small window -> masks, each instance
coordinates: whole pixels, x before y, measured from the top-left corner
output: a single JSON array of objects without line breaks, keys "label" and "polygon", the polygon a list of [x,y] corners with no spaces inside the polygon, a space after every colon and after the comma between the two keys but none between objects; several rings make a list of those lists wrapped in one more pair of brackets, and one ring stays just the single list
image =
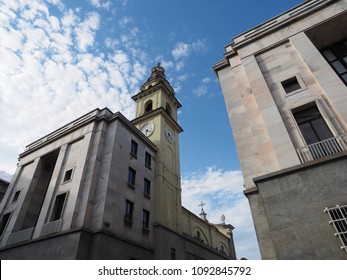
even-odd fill
[{"label": "small window", "polygon": [[133,219],[133,213],[134,207],[134,203],[128,200],[126,200],[125,209],[124,219],[129,220],[127,221],[132,221]]},{"label": "small window", "polygon": [[143,208],[142,224],[143,228],[148,229],[149,227],[150,212],[144,209]]},{"label": "small window", "polygon": [[133,186],[135,185],[136,171],[130,167],[129,166],[128,173],[128,185]]},{"label": "small window", "polygon": [[20,191],[16,191],[13,197],[12,202],[14,202],[18,200],[20,193]]},{"label": "small window", "polygon": [[153,109],[153,104],[151,100],[150,100],[146,102],[145,107],[145,113],[148,113],[152,111]]},{"label": "small window", "polygon": [[146,178],[144,178],[144,195],[149,197],[150,196],[150,192],[151,182]]},{"label": "small window", "polygon": [[301,89],[301,87],[298,81],[297,77],[293,77],[291,78],[281,82],[282,85],[284,89],[287,94],[291,93],[299,89]]},{"label": "small window", "polygon": [[132,156],[137,157],[138,147],[137,141],[136,143],[133,139],[131,142],[131,146],[130,153]]},{"label": "small window", "polygon": [[73,169],[70,169],[66,171],[64,177],[63,183],[70,181],[72,178]]},{"label": "small window", "polygon": [[60,220],[62,217],[63,210],[65,202],[66,197],[66,193],[64,193],[57,196],[56,197],[50,221],[53,221]]},{"label": "small window", "polygon": [[145,165],[147,168],[151,168],[151,156],[147,151],[145,154]]},{"label": "small window", "polygon": [[347,253],[347,205],[341,206],[337,205],[336,207],[329,208],[325,208],[324,212],[327,212],[330,218],[330,225],[331,223],[334,227],[336,232],[334,236],[338,236],[342,244],[341,249],[345,250]]},{"label": "small window", "polygon": [[0,225],[0,235],[1,237],[8,223],[11,213],[6,213],[8,214],[4,214],[1,220]]},{"label": "small window", "polygon": [[171,116],[172,115],[172,111],[171,107],[167,102],[166,105],[166,112]]}]

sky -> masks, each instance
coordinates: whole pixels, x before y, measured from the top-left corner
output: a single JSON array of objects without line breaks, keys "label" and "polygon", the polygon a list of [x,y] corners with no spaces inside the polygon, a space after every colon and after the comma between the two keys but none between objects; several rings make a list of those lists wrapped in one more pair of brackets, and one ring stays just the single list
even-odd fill
[{"label": "sky", "polygon": [[179,137],[183,205],[195,214],[200,214],[200,201],[205,202],[204,209],[210,222],[218,224],[223,213],[226,218],[226,223],[233,224],[237,258],[260,259],[260,255],[247,199],[243,193],[243,180],[224,101],[219,82],[211,67],[223,59],[224,47],[237,35],[305,1],[302,0],[246,0],[242,1],[220,0],[211,1],[203,0],[48,0],[0,0],[0,159],[0,177],[5,177],[15,172],[18,156],[27,145],[93,109],[107,107],[114,112],[120,111],[130,120],[135,117],[135,102],[130,98],[139,92],[139,87],[148,79],[152,67],[159,63],[165,68],[167,78],[175,90],[177,98],[183,106],[179,111],[179,124],[184,130]]}]

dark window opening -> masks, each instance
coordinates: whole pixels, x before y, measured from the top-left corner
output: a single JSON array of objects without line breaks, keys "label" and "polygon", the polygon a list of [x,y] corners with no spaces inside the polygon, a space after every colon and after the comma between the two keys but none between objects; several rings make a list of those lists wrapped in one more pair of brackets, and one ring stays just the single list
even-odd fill
[{"label": "dark window opening", "polygon": [[287,94],[291,93],[299,89],[301,89],[301,87],[297,79],[297,77],[293,77],[291,78],[281,82],[282,85],[284,89]]},{"label": "dark window opening", "polygon": [[59,220],[61,219],[64,206],[66,197],[66,193],[64,193],[57,196],[55,201],[50,221],[54,221]]},{"label": "dark window opening", "polygon": [[144,178],[144,194],[149,197],[150,196],[150,192],[151,182],[146,178]]},{"label": "dark window opening", "polygon": [[151,168],[151,156],[147,151],[145,154],[145,165],[147,168]]},{"label": "dark window opening", "polygon": [[133,220],[133,213],[134,207],[134,203],[128,200],[126,200],[125,208],[125,212],[124,217],[126,220],[131,221]]},{"label": "dark window opening", "polygon": [[18,200],[20,193],[20,191],[16,191],[13,197],[12,202],[14,202]]},{"label": "dark window opening", "polygon": [[167,102],[166,105],[166,112],[171,116],[172,115],[172,111],[171,107]]},{"label": "dark window opening", "polygon": [[301,132],[307,144],[308,145],[312,144],[328,139],[333,138],[333,135],[330,130],[320,113],[316,105],[297,112],[293,114]]},{"label": "dark window opening", "polygon": [[345,39],[341,41],[333,44],[321,50],[321,52],[325,58],[340,78],[347,86],[347,39]]},{"label": "dark window opening", "polygon": [[151,100],[150,100],[146,102],[145,107],[145,113],[151,112],[153,109],[153,104]]},{"label": "dark window opening", "polygon": [[135,157],[137,156],[138,148],[138,144],[133,140],[131,140],[131,147],[130,151],[131,155]]},{"label": "dark window opening", "polygon": [[149,227],[150,212],[144,209],[143,208],[142,224],[142,226],[146,229],[150,228]]},{"label": "dark window opening", "polygon": [[11,213],[6,213],[8,214],[4,214],[1,220],[0,225],[0,235],[1,237],[8,223]]},{"label": "dark window opening", "polygon": [[129,166],[128,173],[128,184],[132,186],[134,186],[135,185],[136,171],[130,167]]},{"label": "dark window opening", "polygon": [[70,169],[66,171],[64,177],[63,183],[71,180],[72,179],[72,175],[73,169]]}]

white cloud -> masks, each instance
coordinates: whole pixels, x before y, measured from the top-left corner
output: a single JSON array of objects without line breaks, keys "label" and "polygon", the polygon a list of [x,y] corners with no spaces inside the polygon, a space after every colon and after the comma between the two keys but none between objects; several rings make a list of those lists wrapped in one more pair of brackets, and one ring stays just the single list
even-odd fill
[{"label": "white cloud", "polygon": [[193,94],[198,97],[200,97],[206,95],[208,93],[208,89],[207,86],[203,85],[198,86],[197,88],[193,89]]},{"label": "white cloud", "polygon": [[190,53],[191,49],[191,47],[190,45],[183,42],[178,42],[180,43],[177,43],[174,49],[173,49],[171,53],[175,60],[177,60],[183,57],[188,57]]},{"label": "white cloud", "polygon": [[237,258],[245,257],[249,259],[256,259],[260,258],[258,251],[253,224],[247,199],[243,193],[243,179],[241,171],[237,170],[222,170],[215,167],[210,167],[204,172],[198,172],[186,176],[182,176],[182,197],[183,205],[195,214],[199,214],[201,209],[199,205],[202,200],[205,203],[204,210],[207,214],[207,219],[212,223],[220,223],[222,214],[226,216],[226,222],[231,224],[235,227],[234,231],[234,238],[236,245]]},{"label": "white cloud", "polygon": [[[99,30],[102,18],[95,12],[84,14],[79,10],[66,10],[60,1],[50,0],[51,5],[58,5],[59,15],[50,14],[49,7],[45,2],[38,0],[13,0],[5,4],[0,1],[0,109],[2,116],[0,127],[2,134],[0,141],[0,152],[1,156],[0,169],[13,174],[16,167],[17,156],[24,150],[24,146],[80,116],[85,113],[98,107],[102,108],[106,106],[115,111],[121,111],[130,119],[134,116],[135,104],[131,98],[148,74],[148,68],[139,58],[146,57],[142,51],[137,51],[135,47],[140,44],[139,40],[135,41],[131,48],[113,46],[112,53],[100,54],[95,46],[95,36]],[[125,33],[124,37],[130,43],[132,39],[139,31],[134,28],[131,33]],[[113,40],[119,40],[120,35]]]},{"label": "white cloud", "polygon": [[75,28],[76,38],[79,50],[83,52],[87,50],[88,47],[92,46],[94,42],[95,32],[98,29],[100,22],[99,14],[95,13],[96,12],[91,12],[85,20],[78,24],[79,25]]},{"label": "white cloud", "polygon": [[88,1],[92,4],[91,5],[97,8],[102,8],[108,10],[112,5],[111,1],[94,0],[90,0]]}]

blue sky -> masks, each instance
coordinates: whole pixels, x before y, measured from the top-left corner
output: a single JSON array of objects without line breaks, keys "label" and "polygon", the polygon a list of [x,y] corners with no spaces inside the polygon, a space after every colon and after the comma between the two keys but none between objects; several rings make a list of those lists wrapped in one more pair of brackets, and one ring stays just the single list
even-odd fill
[{"label": "blue sky", "polygon": [[202,199],[206,204],[204,208],[210,222],[218,223],[222,214],[226,215],[226,222],[235,226],[234,234],[238,258],[260,259],[260,257],[247,200],[243,195],[242,178],[222,93],[219,83],[212,69],[213,65],[223,59],[224,47],[235,36],[303,2],[299,0],[235,1],[157,0],[46,0],[0,0],[0,107],[1,117],[0,128],[2,135],[0,142],[0,170],[13,174],[15,170],[18,156],[26,145],[91,110],[106,107],[115,112],[120,111],[130,119],[134,118],[135,105],[131,97],[137,93],[141,84],[147,80],[151,68],[159,62],[166,70],[166,75],[176,92],[176,96],[183,105],[179,112],[179,122],[184,131],[180,136],[180,149],[183,205],[196,214],[201,210],[198,205]]}]

